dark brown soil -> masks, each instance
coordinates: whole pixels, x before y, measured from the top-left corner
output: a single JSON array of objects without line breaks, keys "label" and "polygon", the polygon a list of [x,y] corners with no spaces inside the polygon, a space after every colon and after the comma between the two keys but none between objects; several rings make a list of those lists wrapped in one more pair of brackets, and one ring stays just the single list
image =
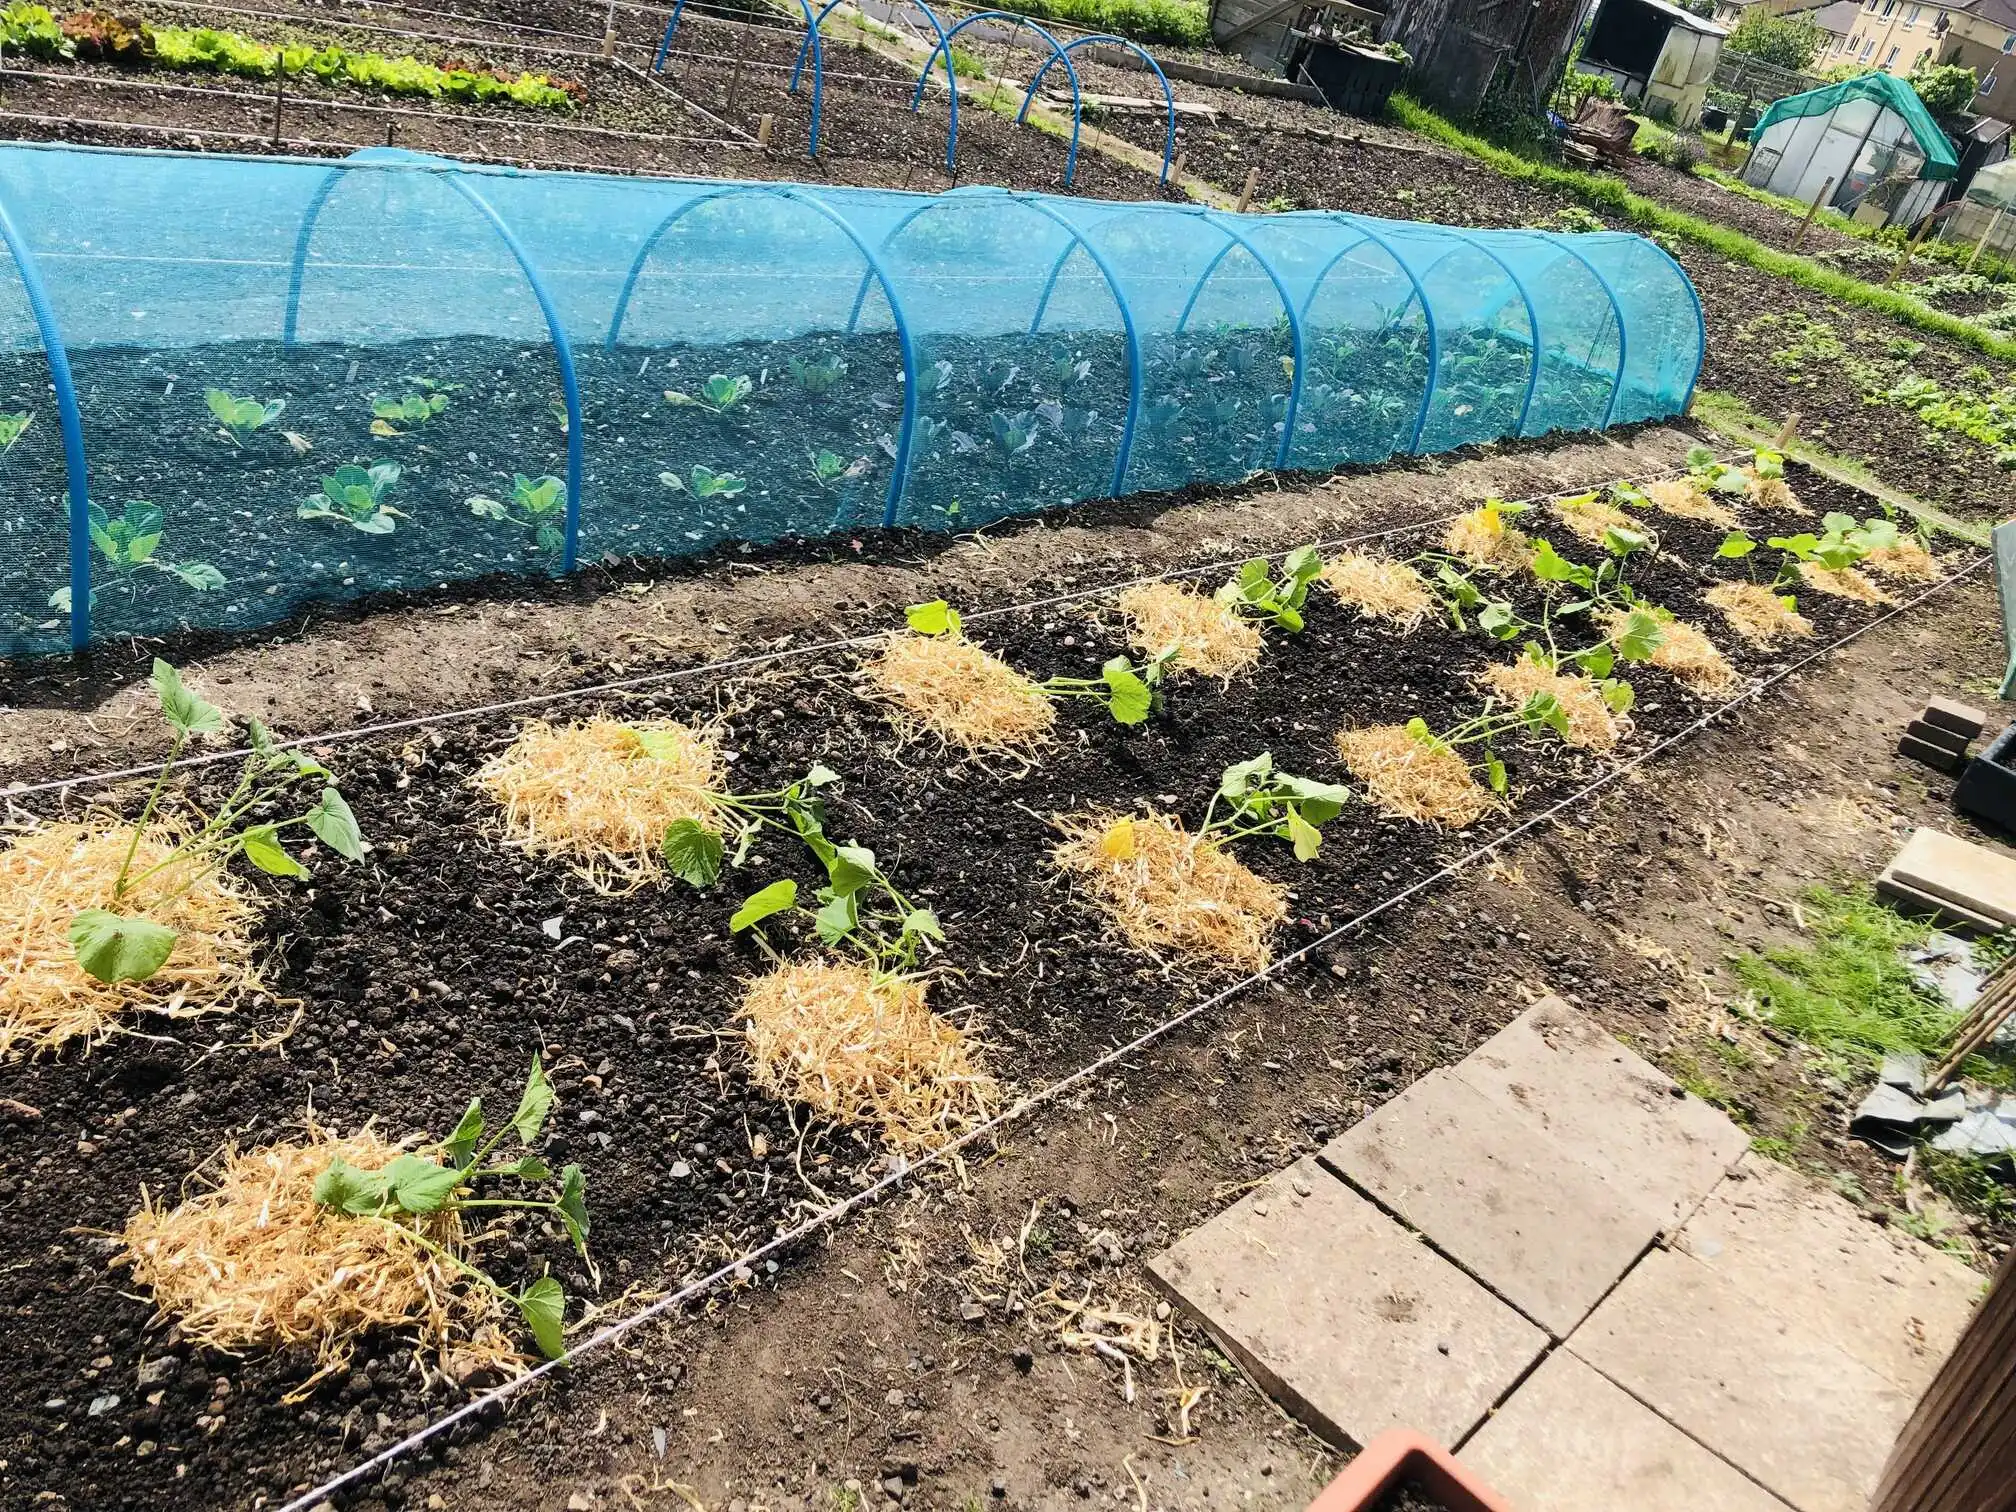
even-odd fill
[{"label": "dark brown soil", "polygon": [[[211,1358],[178,1341],[104,1264],[141,1188],[170,1193],[215,1148],[284,1138],[310,1106],[326,1125],[441,1130],[472,1095],[507,1096],[534,1048],[552,1065],[563,1103],[549,1155],[588,1168],[601,1289],[563,1247],[526,1230],[492,1251],[493,1265],[524,1275],[549,1262],[577,1298],[663,1289],[715,1257],[760,1243],[808,1197],[819,1201],[870,1181],[881,1152],[855,1133],[805,1125],[747,1088],[735,1041],[734,998],[762,958],[724,928],[737,897],[780,874],[812,882],[799,854],[774,846],[715,894],[661,887],[613,900],[498,844],[468,775],[514,734],[516,720],[486,719],[344,747],[332,760],[375,852],[363,868],[318,859],[313,883],[267,887],[272,990],[308,1010],[284,1041],[256,1043],[290,1019],[279,1004],[170,1040],[126,1040],[0,1070],[9,1115],[0,1294],[18,1348],[0,1406],[1,1489],[55,1489],[79,1506],[146,1507],[173,1491],[222,1508],[312,1481],[452,1401],[451,1390],[416,1373],[396,1340],[373,1341],[348,1376],[322,1383],[298,1409],[280,1401],[313,1367],[299,1357]],[[1169,1014],[1172,974],[1116,946],[1047,861],[1051,814],[1153,796],[1195,819],[1221,768],[1265,748],[1291,771],[1334,775],[1335,687],[1350,686],[1352,722],[1449,721],[1475,706],[1474,673],[1510,650],[1432,626],[1410,641],[1325,607],[1302,635],[1276,640],[1261,674],[1225,688],[1178,686],[1166,713],[1133,734],[1069,705],[1062,756],[1023,776],[954,768],[894,749],[878,717],[842,695],[851,662],[795,666],[733,684],[689,683],[611,706],[626,713],[709,718],[725,707],[741,790],[769,789],[823,760],[847,779],[833,828],[874,848],[909,892],[937,910],[952,940],[938,1005],[978,1016],[999,1073],[1020,1086],[1047,1082]],[[1440,856],[1479,837],[1439,839],[1355,805],[1328,827],[1323,854],[1301,869],[1271,843],[1241,847],[1250,864],[1296,889],[1286,941],[1308,940],[1440,866]],[[983,641],[1031,674],[1082,673],[1122,647],[1097,605],[975,624]],[[1597,768],[1556,742],[1519,735],[1501,745],[1521,810],[1567,795]],[[1633,578],[1682,617],[1701,619],[1701,581],[1678,553],[1700,543],[1677,534]],[[1650,740],[1692,721],[1699,707],[1661,674],[1638,668],[1637,739]],[[1282,974],[1282,991],[1362,976],[1356,955],[1326,950]],[[1832,602],[1811,607],[1828,635],[1869,616]],[[1831,484],[1799,477],[1810,503],[1829,504]],[[1773,663],[1730,647],[1747,671]],[[1536,613],[1535,589],[1513,596]]]},{"label": "dark brown soil", "polygon": [[1419,1482],[1409,1479],[1389,1489],[1376,1504],[1371,1512],[1447,1512],[1445,1504],[1431,1495]]}]

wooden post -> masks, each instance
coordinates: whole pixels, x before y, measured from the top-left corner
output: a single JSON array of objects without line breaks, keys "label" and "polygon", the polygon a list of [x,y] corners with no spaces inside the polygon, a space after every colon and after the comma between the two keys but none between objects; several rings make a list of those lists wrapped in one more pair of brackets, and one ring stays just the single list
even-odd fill
[{"label": "wooden post", "polygon": [[1171,171],[1171,183],[1179,186],[1184,176],[1187,157],[1187,153],[1179,151],[1174,158]]},{"label": "wooden post", "polygon": [[1895,286],[1932,227],[1935,217],[1928,214],[1916,234],[1912,237],[1889,275],[1886,286]]},{"label": "wooden post", "polygon": [[284,95],[284,74],[276,69],[275,81],[276,85],[272,132],[272,142],[276,147],[283,141],[282,130]]},{"label": "wooden post", "polygon": [[768,148],[774,124],[774,115],[766,113],[759,117],[757,133],[757,144],[761,147]]},{"label": "wooden post", "polygon": [[1997,228],[2007,208],[2006,204],[1999,204],[1977,243],[1965,267],[1965,271],[1972,271],[1986,244]]},{"label": "wooden post", "polygon": [[617,29],[616,0],[611,0],[605,18],[605,29],[602,40],[601,55],[604,60],[613,59],[616,51]]},{"label": "wooden post", "polygon": [[1831,191],[1835,181],[1834,176],[1829,176],[1810,204],[1793,242],[1791,250],[1797,252],[1800,248],[1821,204]]},{"label": "wooden post", "polygon": [[738,55],[735,61],[727,91],[724,107],[724,113],[733,112],[744,62],[742,56]]},{"label": "wooden post", "polygon": [[1783,454],[1792,442],[1801,417],[1799,412],[1795,410],[1790,413],[1772,442],[1771,450]]},{"label": "wooden post", "polygon": [[1258,185],[1260,169],[1255,165],[1249,168],[1235,208],[1236,213],[1245,213],[1249,209]]},{"label": "wooden post", "polygon": [[1994,1512],[2009,1507],[2016,1482],[2016,1437],[2006,1430],[2016,1418],[2016,1248],[2006,1254],[1989,1291],[1953,1351],[1925,1393],[1892,1450],[1870,1512]]}]

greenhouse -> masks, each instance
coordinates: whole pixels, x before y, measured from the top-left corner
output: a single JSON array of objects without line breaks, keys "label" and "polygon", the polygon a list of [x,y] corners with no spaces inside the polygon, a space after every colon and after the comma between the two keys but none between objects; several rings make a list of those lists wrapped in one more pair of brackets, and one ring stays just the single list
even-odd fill
[{"label": "greenhouse", "polygon": [[1753,186],[1809,204],[1823,194],[1825,204],[1870,225],[1912,225],[1938,205],[1959,167],[1953,146],[1907,81],[1881,73],[1870,74],[1778,100],[1764,113],[1751,134],[1752,149],[1742,177]]},{"label": "greenhouse", "polygon": [[14,483],[0,593],[8,651],[55,651],[118,635],[270,624],[304,602],[571,568],[607,556],[660,556],[880,525],[952,530],[1087,499],[1645,420],[1683,412],[1703,355],[1699,301],[1678,266],[1653,243],[1628,234],[1471,231],[1329,213],[1236,215],[1162,203],[1104,202],[984,188],[940,194],[512,171],[376,149],[337,161],[15,146],[0,149],[0,227],[13,260],[0,460]]}]

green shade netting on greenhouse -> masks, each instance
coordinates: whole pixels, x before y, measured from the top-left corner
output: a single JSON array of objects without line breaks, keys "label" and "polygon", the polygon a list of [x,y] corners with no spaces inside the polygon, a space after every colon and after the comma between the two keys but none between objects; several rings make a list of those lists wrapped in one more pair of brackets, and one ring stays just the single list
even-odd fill
[{"label": "green shade netting on greenhouse", "polygon": [[1757,144],[1772,125],[1782,120],[1829,113],[1843,103],[1857,99],[1869,99],[1904,118],[1927,161],[1919,177],[1934,180],[1954,179],[1958,171],[1958,160],[1952,145],[1908,81],[1880,72],[1872,72],[1834,85],[1777,100],[1768,108],[1752,130],[1750,141]]}]

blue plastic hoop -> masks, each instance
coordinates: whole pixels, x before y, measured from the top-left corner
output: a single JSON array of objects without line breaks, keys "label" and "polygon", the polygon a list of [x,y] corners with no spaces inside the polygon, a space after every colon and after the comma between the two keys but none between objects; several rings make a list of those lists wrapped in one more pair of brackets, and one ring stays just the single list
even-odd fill
[{"label": "blue plastic hoop", "polygon": [[1520,411],[1511,433],[1514,438],[1523,436],[1540,377],[1542,354],[1542,336],[1536,308],[1524,282],[1505,260],[1476,238],[1454,227],[1435,228],[1461,244],[1480,252],[1497,265],[1513,285],[1528,316],[1532,355],[1528,383]]},{"label": "blue plastic hoop", "polygon": [[12,257],[44,349],[56,402],[65,458],[68,511],[68,567],[70,598],[70,641],[73,652],[87,648],[91,637],[91,587],[88,478],[79,407],[65,346],[36,258],[16,229],[4,203],[0,201],[0,239]]},{"label": "blue plastic hoop", "polygon": [[1411,300],[1420,305],[1428,338],[1427,377],[1406,451],[1418,455],[1437,383],[1439,363],[1439,335],[1433,309],[1417,276],[1395,247],[1383,236],[1367,227],[1361,218],[1342,212],[1325,212],[1326,218],[1360,232],[1362,240],[1337,251],[1316,275],[1302,309],[1304,320],[1328,276],[1342,260],[1366,241],[1380,248],[1407,279],[1412,290]]},{"label": "blue plastic hoop", "polygon": [[[815,17],[808,0],[799,0],[806,18],[807,34],[801,45],[798,65],[794,69],[787,93],[796,93],[805,50],[809,43],[813,66],[813,97],[808,155],[817,158],[823,103],[823,56],[818,29],[819,23],[837,0],[833,0]],[[654,57],[652,73],[662,72],[675,33],[682,15],[686,0],[676,0]]]},{"label": "blue plastic hoop", "polygon": [[1628,336],[1620,302],[1613,286],[1606,275],[1575,248],[1571,236],[1558,241],[1547,242],[1579,263],[1596,279],[1606,295],[1618,333],[1619,352],[1611,389],[1598,430],[1607,430],[1611,424],[1624,381],[1628,350]]},{"label": "blue plastic hoop", "polygon": [[[948,173],[954,171],[954,156],[957,136],[959,93],[948,34],[936,12],[923,0],[908,0],[928,20],[938,38],[910,103],[914,114],[919,108],[924,82],[929,75],[931,61],[936,59],[940,51],[944,52],[949,104],[949,126],[946,159]],[[787,92],[796,92],[809,47],[827,16],[842,0],[827,0],[800,46],[793,68]]]},{"label": "blue plastic hoop", "polygon": [[812,193],[795,185],[735,185],[703,193],[681,205],[660,221],[640,247],[620,289],[604,346],[614,348],[639,276],[658,242],[680,219],[701,206],[724,198],[743,197],[781,198],[807,207],[838,228],[860,252],[871,275],[880,282],[889,305],[899,344],[905,382],[901,428],[893,460],[894,468],[882,522],[886,528],[895,524],[905,486],[917,408],[917,355],[914,341],[893,281],[879,255],[845,218]]},{"label": "blue plastic hoop", "polygon": [[[947,32],[942,32],[939,46],[945,53],[948,84],[956,100],[957,84],[952,58],[951,39],[968,26],[987,19],[1008,19],[1027,27],[1052,48],[1052,61],[1061,61],[1066,69],[1072,90],[1072,128],[1063,183],[1067,188],[1073,183],[1078,152],[1082,109],[1082,93],[1079,80],[1066,48],[1047,30],[1028,17],[1002,10],[984,10],[963,17]],[[935,48],[926,60],[913,93],[912,111],[917,109],[939,49]],[[948,171],[956,171],[957,116],[954,108],[948,136],[947,159]]]},{"label": "blue plastic hoop", "polygon": [[1242,233],[1228,223],[1230,216],[1198,206],[1172,207],[1172,213],[1194,215],[1205,219],[1229,239],[1215,254],[1191,290],[1174,329],[1182,333],[1207,282],[1236,245],[1250,255],[1272,283],[1290,328],[1293,364],[1281,444],[1277,451],[1276,471],[1287,466],[1305,373],[1305,350],[1301,317],[1283,279],[1266,256]]},{"label": "blue plastic hoop", "polygon": [[[1156,76],[1164,91],[1167,116],[1164,156],[1159,181],[1166,186],[1173,159],[1176,127],[1176,112],[1172,88],[1159,63],[1139,45],[1125,38],[1102,34],[1079,37],[1064,45],[1057,54],[1045,61],[1032,78],[1016,118],[1017,125],[1024,122],[1043,78],[1051,66],[1062,56],[1069,68],[1068,53],[1080,47],[1098,44],[1109,44],[1129,49],[1143,59]],[[1075,70],[1072,80],[1076,91]]]},{"label": "blue plastic hoop", "polygon": [[315,226],[340,176],[358,167],[394,163],[440,174],[454,191],[488,221],[526,278],[548,330],[561,380],[567,421],[567,505],[565,535],[560,572],[573,572],[578,560],[583,464],[583,422],[577,373],[568,337],[543,275],[513,230],[491,203],[464,180],[456,165],[398,148],[373,148],[362,150],[344,163],[333,165],[311,199],[296,237],[283,320],[282,347],[297,345],[298,317],[309,248]]}]

